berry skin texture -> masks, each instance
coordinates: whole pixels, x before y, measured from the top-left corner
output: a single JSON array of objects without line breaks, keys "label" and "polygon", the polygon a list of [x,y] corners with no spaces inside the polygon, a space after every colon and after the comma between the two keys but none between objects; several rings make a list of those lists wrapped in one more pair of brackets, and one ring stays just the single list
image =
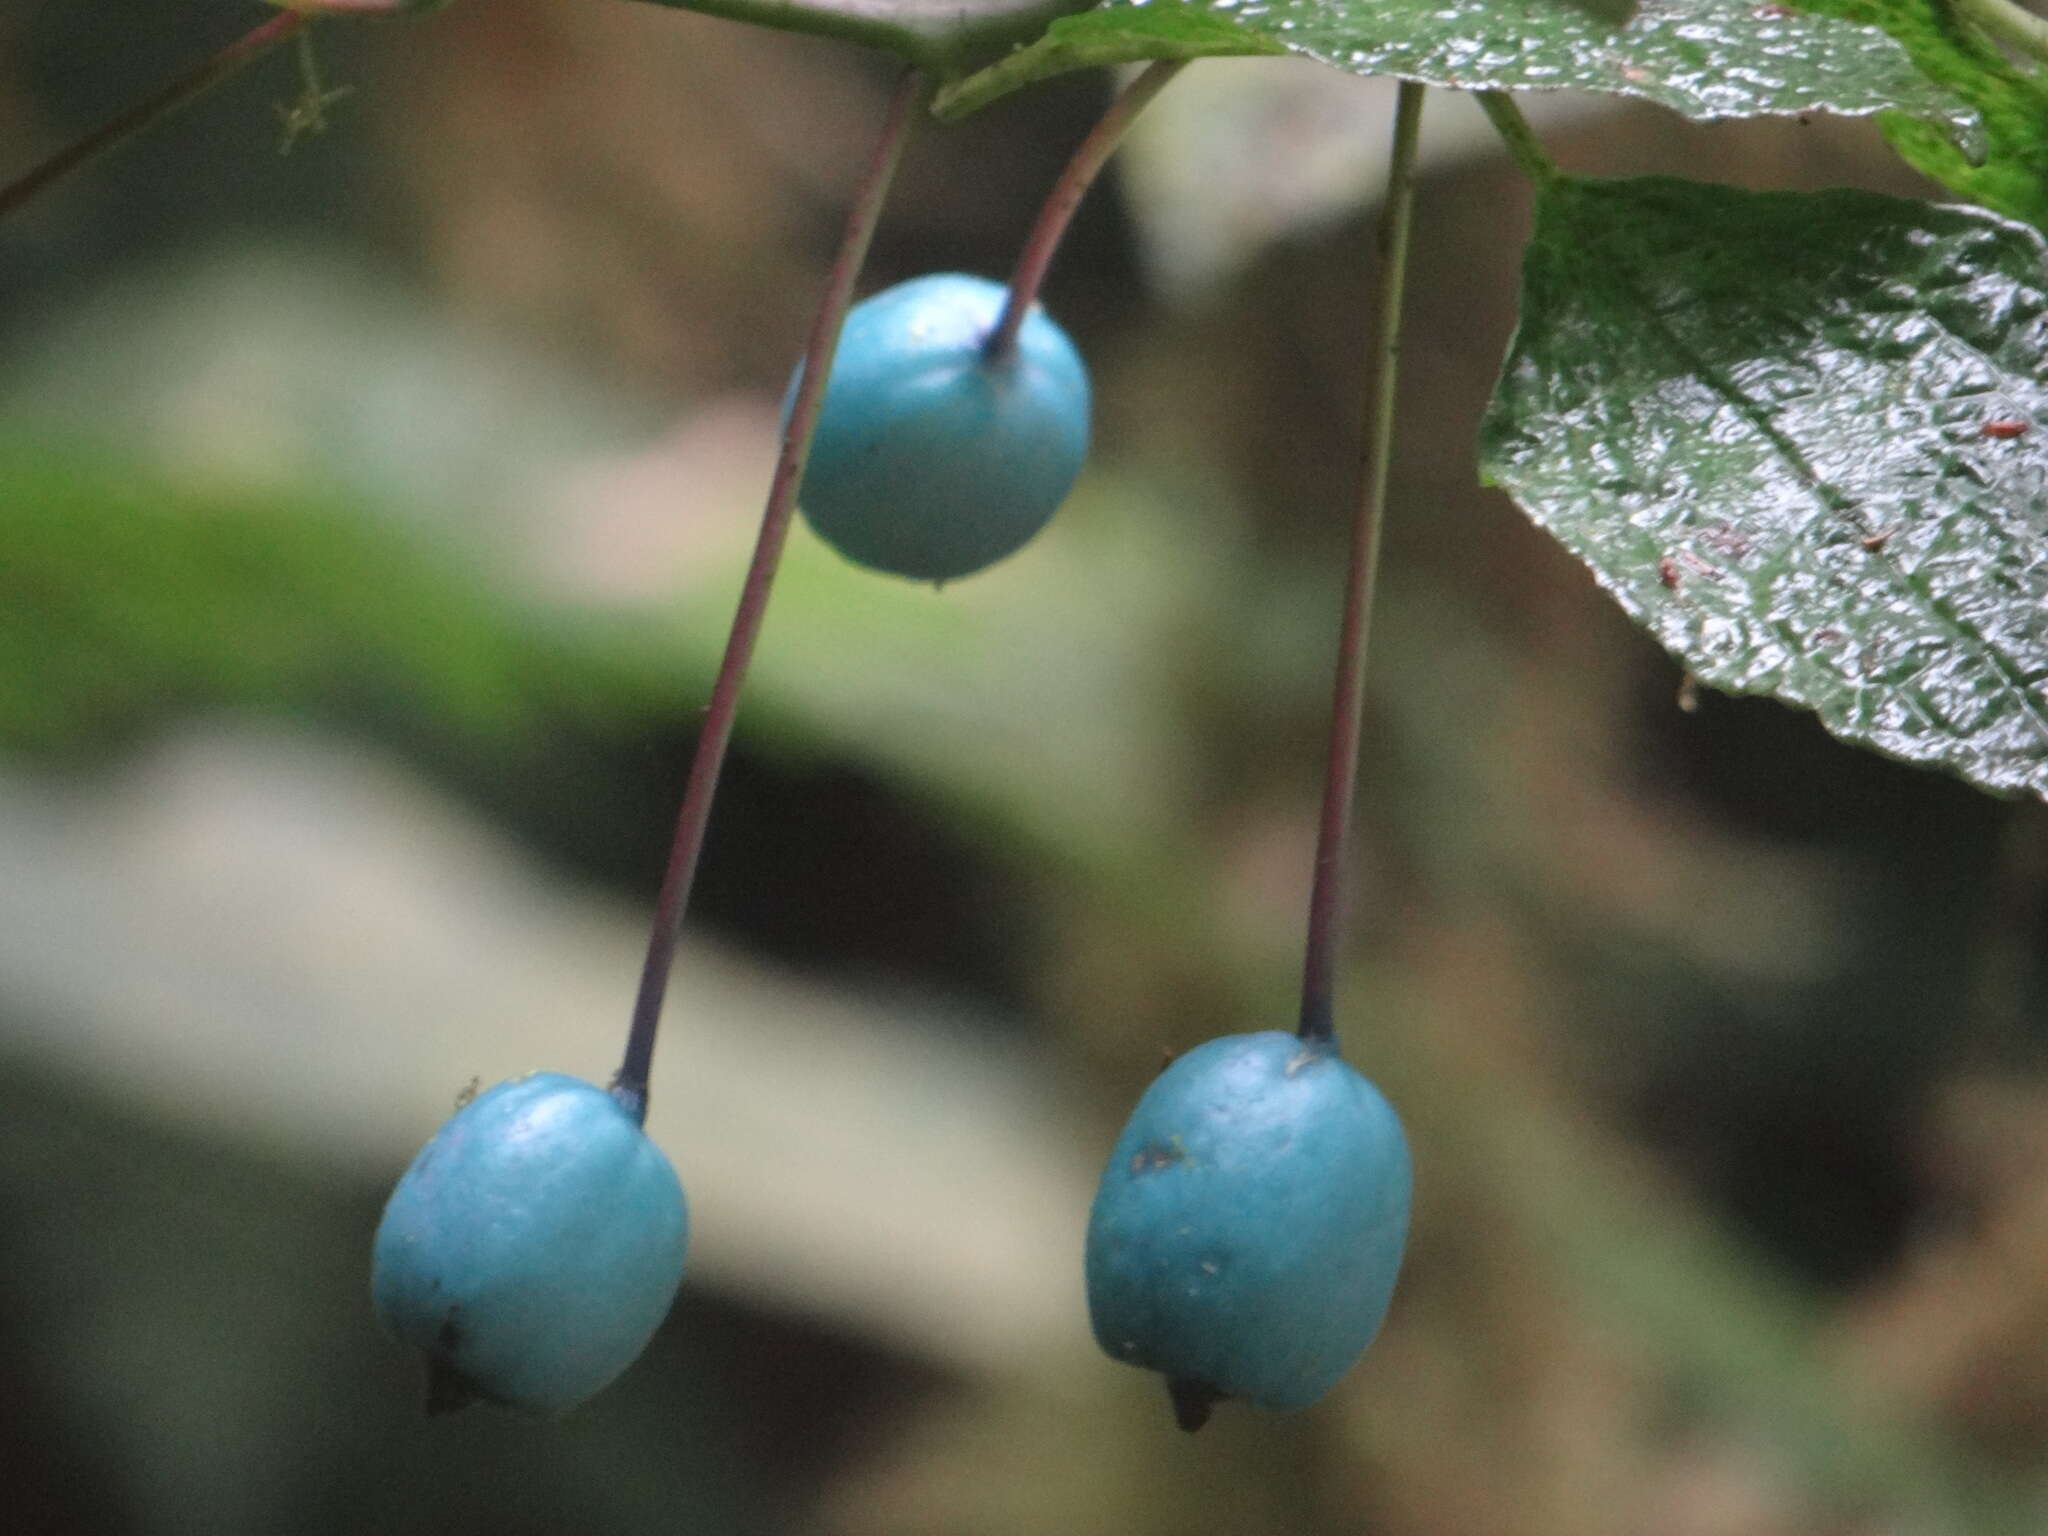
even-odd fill
[{"label": "berry skin texture", "polygon": [[494,1086],[457,1111],[415,1158],[388,1200],[373,1247],[372,1300],[383,1324],[427,1358],[430,1412],[483,1400],[544,1415],[563,1414],[600,1390],[633,1363],[663,1319],[680,1284],[689,1227],[683,1192],[669,1161],[609,1093],[575,1077],[538,1073]]},{"label": "berry skin texture", "polygon": [[964,274],[934,274],[907,281],[861,302],[847,315],[798,500],[806,519],[824,540],[857,564],[914,579],[941,582],[975,573],[1021,548],[1044,526],[1071,490],[1088,452],[1091,393],[1086,369],[1070,339],[1035,303],[1028,312],[1013,349],[992,362],[982,351],[1008,296],[1004,285]]},{"label": "berry skin texture", "polygon": [[1114,1359],[1164,1373],[1183,1429],[1198,1429],[1216,1400],[1238,1396],[1268,1410],[1300,1409],[1322,1397],[1362,1354],[1380,1328],[1400,1268],[1409,1220],[1413,1174],[1405,1134],[1389,1102],[1326,1043],[1304,1041],[1291,1033],[1265,1032],[1213,1039],[1175,1059],[1142,1096],[1113,1151],[1092,1208],[1086,1248],[1086,1283],[1097,1343]]}]

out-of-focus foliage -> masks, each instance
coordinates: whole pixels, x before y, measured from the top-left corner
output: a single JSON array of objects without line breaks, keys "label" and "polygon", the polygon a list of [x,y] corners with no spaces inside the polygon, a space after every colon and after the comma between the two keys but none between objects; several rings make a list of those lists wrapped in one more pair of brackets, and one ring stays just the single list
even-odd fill
[{"label": "out-of-focus foliage", "polygon": [[8,487],[0,527],[8,554],[0,616],[0,740],[23,750],[81,749],[133,737],[139,729],[197,710],[226,706],[331,714],[378,708],[449,731],[506,738],[574,720],[649,714],[658,689],[589,646],[579,658],[522,627],[513,609],[415,540],[331,506],[280,509],[274,497],[182,491],[145,473],[117,473],[100,454],[54,452],[18,441],[0,447],[0,479]]},{"label": "out-of-focus foliage", "polygon": [[1919,70],[1969,103],[1981,117],[1985,141],[1982,158],[1964,155],[1952,139],[1926,122],[1896,116],[1885,121],[1885,134],[1904,159],[1957,193],[2007,214],[2048,228],[2048,85],[2039,73],[2017,64],[1965,21],[1956,9],[1931,0],[1806,0],[1800,8],[1882,28],[1902,44]]}]

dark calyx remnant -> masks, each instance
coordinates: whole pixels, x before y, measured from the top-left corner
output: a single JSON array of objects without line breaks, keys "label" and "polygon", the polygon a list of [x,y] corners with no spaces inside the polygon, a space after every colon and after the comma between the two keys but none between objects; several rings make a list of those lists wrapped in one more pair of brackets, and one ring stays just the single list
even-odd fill
[{"label": "dark calyx remnant", "polygon": [[465,1377],[443,1358],[435,1356],[427,1360],[427,1391],[425,1409],[428,1415],[436,1416],[458,1411],[479,1400],[480,1396]]},{"label": "dark calyx remnant", "polygon": [[479,1394],[448,1358],[459,1352],[464,1338],[464,1331],[455,1308],[451,1310],[435,1333],[436,1352],[428,1356],[426,1363],[427,1379],[426,1412],[430,1417],[455,1412],[478,1400]]},{"label": "dark calyx remnant", "polygon": [[1214,1405],[1229,1396],[1205,1382],[1170,1377],[1167,1384],[1178,1428],[1190,1433],[1200,1430],[1208,1421]]}]

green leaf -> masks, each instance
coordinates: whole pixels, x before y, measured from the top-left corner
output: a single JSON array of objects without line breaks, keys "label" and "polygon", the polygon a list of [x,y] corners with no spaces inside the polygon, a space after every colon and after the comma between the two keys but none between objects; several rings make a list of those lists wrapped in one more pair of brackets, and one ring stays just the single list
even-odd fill
[{"label": "green leaf", "polygon": [[1801,0],[1806,10],[1880,27],[1899,41],[1922,74],[1946,87],[1976,110],[1984,124],[1985,152],[1980,160],[1964,156],[1946,135],[1928,124],[1911,118],[1886,118],[1885,131],[1894,148],[1912,165],[1958,193],[1998,210],[2048,229],[2048,81],[2018,68],[1984,37],[1966,25],[1947,0]]},{"label": "green leaf", "polygon": [[1974,208],[1933,206],[1857,192],[1755,193],[1664,179],[1609,183],[1562,180],[1544,191],[1524,271],[1521,324],[1482,430],[1482,471],[1589,565],[1602,585],[1703,683],[1812,708],[1835,735],[1909,761],[1946,768],[1990,790],[2048,792],[2048,391],[2048,246],[2036,231]]},{"label": "green leaf", "polygon": [[1899,44],[1876,28],[1751,0],[1646,0],[1624,27],[1566,0],[1113,0],[1053,23],[1043,39],[940,93],[936,106],[942,117],[965,114],[1027,83],[1074,68],[1156,58],[1299,53],[1357,74],[1383,75],[1468,90],[1578,89],[1641,97],[1700,120],[1826,110],[1851,116],[1891,110],[1939,123],[1971,156],[1979,152],[1981,128],[1967,104],[1917,71]]},{"label": "green leaf", "polygon": [[833,37],[891,51],[940,79],[954,79],[1001,56],[1003,52],[1040,34],[1050,20],[1081,8],[1087,0],[651,0],[656,3],[776,29]]}]

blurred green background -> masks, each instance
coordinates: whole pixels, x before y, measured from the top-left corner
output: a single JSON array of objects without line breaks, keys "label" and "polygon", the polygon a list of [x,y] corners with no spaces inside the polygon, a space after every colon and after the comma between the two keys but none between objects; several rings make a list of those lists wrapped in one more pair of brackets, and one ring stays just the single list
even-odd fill
[{"label": "blurred green background", "polygon": [[[1680,699],[1677,670],[1471,471],[1471,434],[1508,334],[1528,200],[1463,101],[1434,102],[1366,757],[1354,945],[1340,1028],[1408,1120],[1420,1176],[1413,1250],[1385,1335],[1329,1402],[1288,1420],[1227,1408],[1199,1438],[1178,1435],[1155,1382],[1094,1354],[1080,1296],[1079,1242],[1098,1160],[1164,1051],[1291,1021],[1363,351],[1364,277],[1388,92],[1302,63],[1213,61],[1177,81],[1083,217],[1047,292],[1097,370],[1098,449],[1049,534],[995,571],[937,594],[855,571],[799,530],[770,618],[673,992],[650,1121],[692,1194],[690,1282],[643,1363],[567,1421],[421,1417],[418,1379],[366,1306],[367,1241],[388,1184],[472,1079],[613,1068],[682,774],[773,456],[776,407],[891,75],[881,59],[673,12],[594,0],[470,0],[425,24],[323,28],[334,126],[279,153],[291,60],[269,63],[0,226],[0,1529],[20,1533],[703,1532],[846,1536],[1381,1532],[1692,1536],[2037,1531],[2048,1518],[2048,1079],[2041,1047],[2044,813],[1850,751],[1770,703]],[[1066,80],[914,144],[866,286],[944,267],[999,274],[1109,83]],[[0,10],[0,164],[22,167],[261,16],[240,4],[27,0]],[[1567,166],[1917,192],[1865,123],[1687,127],[1650,111],[1558,102],[1540,116]]]}]

